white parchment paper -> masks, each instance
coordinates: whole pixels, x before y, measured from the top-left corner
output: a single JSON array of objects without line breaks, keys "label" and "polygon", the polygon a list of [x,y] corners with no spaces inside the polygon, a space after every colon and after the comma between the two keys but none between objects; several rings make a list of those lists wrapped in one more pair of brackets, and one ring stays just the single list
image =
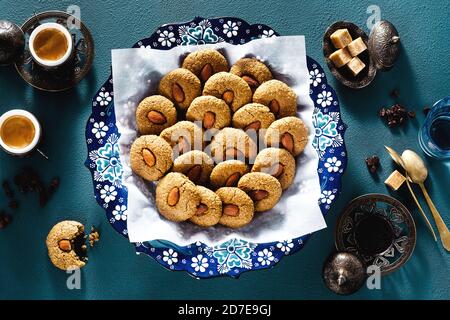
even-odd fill
[{"label": "white parchment paper", "polygon": [[[320,191],[319,179],[317,174],[318,156],[311,143],[315,134],[312,123],[313,104],[309,97],[309,79],[306,61],[304,36],[289,36],[254,40],[246,44],[237,46],[224,43],[201,46],[179,46],[167,51],[144,48],[112,50],[112,59],[116,123],[121,134],[120,140],[121,160],[124,167],[123,183],[128,189],[128,233],[130,242],[140,242],[161,239],[169,240],[179,245],[185,245],[198,241],[213,245],[235,237],[258,243],[277,241],[295,238],[321,229],[326,227],[318,202]],[[184,57],[189,53],[203,47],[211,47],[217,49],[223,53],[231,65],[242,57],[256,57],[268,64],[275,78],[288,84],[298,94],[298,115],[306,124],[309,130],[309,143],[305,151],[297,160],[297,171],[293,185],[283,193],[281,200],[272,210],[262,213],[256,213],[253,221],[246,227],[236,230],[219,226],[203,229],[189,222],[177,223],[168,221],[159,214],[155,206],[154,196],[155,184],[145,181],[131,171],[129,161],[129,152],[131,144],[137,136],[135,121],[135,111],[138,104],[144,97],[157,93],[157,86],[162,76],[172,70],[179,67]]]}]

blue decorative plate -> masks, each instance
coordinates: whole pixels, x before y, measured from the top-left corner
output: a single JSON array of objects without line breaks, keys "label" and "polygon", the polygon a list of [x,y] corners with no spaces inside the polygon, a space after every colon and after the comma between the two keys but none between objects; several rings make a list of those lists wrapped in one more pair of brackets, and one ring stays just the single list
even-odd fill
[{"label": "blue decorative plate", "polygon": [[[311,235],[306,235],[298,238],[268,243],[252,243],[239,239],[232,239],[213,247],[209,247],[203,243],[198,242],[182,247],[168,241],[158,240],[135,244],[137,253],[144,253],[154,258],[158,263],[171,270],[184,270],[198,278],[206,278],[224,275],[236,277],[245,271],[263,269],[272,267],[284,256],[295,253],[303,247]],[[116,126],[113,95],[113,81],[111,75],[92,100],[92,113],[87,123],[86,134],[88,157],[85,164],[92,174],[95,197],[99,205],[105,209],[107,218],[114,229],[127,238],[127,189],[122,184],[122,167],[119,155],[119,146],[117,142],[120,135]],[[341,179],[347,164],[347,155],[343,137],[346,128],[340,116],[340,108],[336,93],[328,84],[322,67],[311,58],[307,56],[307,64],[310,76],[310,96],[315,105],[313,120],[315,128],[315,137],[312,142],[319,155],[318,172],[321,183],[321,196],[318,200],[324,216],[336,200],[341,188]],[[208,19],[197,17],[188,23],[163,25],[148,38],[138,41],[133,47],[148,47],[153,49],[168,50],[179,45],[192,45],[209,43],[226,42],[237,45],[246,43],[254,39],[279,36],[274,30],[263,24],[250,25],[241,19],[231,17]]]}]

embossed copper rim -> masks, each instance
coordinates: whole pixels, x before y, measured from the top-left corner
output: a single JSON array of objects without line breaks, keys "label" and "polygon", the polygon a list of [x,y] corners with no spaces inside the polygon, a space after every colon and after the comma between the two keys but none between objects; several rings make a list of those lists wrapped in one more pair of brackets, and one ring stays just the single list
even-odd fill
[{"label": "embossed copper rim", "polygon": [[[388,266],[381,269],[381,275],[386,275],[395,271],[405,264],[411,256],[414,250],[416,243],[416,228],[414,220],[408,209],[398,200],[388,195],[374,193],[372,194],[367,194],[356,197],[348,203],[339,216],[336,224],[335,233],[335,246],[338,251],[346,251],[350,252],[345,245],[342,237],[345,220],[356,208],[369,203],[384,202],[397,209],[398,213],[404,218],[404,222],[408,228],[408,243],[405,247],[405,251],[403,252],[398,260]],[[376,254],[372,256],[375,258],[380,254]],[[357,252],[351,252],[355,254],[360,254]]]},{"label": "embossed copper rim", "polygon": [[[83,36],[87,45],[85,54],[86,58],[84,65],[82,65],[80,71],[75,76],[70,78],[64,86],[57,88],[53,88],[45,87],[42,82],[35,81],[28,75],[24,72],[25,59],[21,58],[15,65],[16,70],[24,80],[33,87],[48,92],[57,92],[66,90],[71,88],[78,84],[86,75],[90,70],[92,66],[94,57],[94,42],[90,31],[83,22],[68,13],[61,11],[46,11],[35,15],[27,20],[21,27],[22,30],[25,34],[38,23],[40,19],[63,19],[66,21],[69,17],[73,18],[75,22],[79,23],[80,27],[79,30]],[[29,45],[26,43],[25,48]],[[68,33],[71,33],[70,29]],[[74,42],[74,48],[76,45]],[[73,68],[79,68],[78,66]]]}]

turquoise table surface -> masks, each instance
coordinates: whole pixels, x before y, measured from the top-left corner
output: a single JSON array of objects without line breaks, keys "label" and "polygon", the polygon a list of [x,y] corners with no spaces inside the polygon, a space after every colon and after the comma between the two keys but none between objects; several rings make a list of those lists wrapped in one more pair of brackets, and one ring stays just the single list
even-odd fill
[{"label": "turquoise table surface", "polygon": [[[205,299],[450,299],[450,253],[445,252],[440,243],[435,243],[407,194],[403,192],[394,194],[410,208],[417,224],[418,238],[413,256],[401,269],[381,279],[381,290],[362,289],[351,297],[342,297],[332,294],[322,283],[321,271],[324,260],[334,249],[333,235],[336,219],[346,203],[358,195],[372,192],[389,193],[383,182],[394,167],[383,148],[384,143],[400,150],[408,147],[421,153],[417,140],[417,132],[424,119],[422,107],[450,94],[450,27],[448,20],[450,0],[358,1],[223,1],[219,0],[199,1],[113,1],[48,1],[0,0],[0,17],[21,24],[34,13],[52,9],[65,11],[71,3],[81,7],[81,18],[92,31],[96,47],[94,65],[89,75],[75,88],[63,93],[46,93],[33,89],[22,80],[13,67],[0,67],[0,114],[12,108],[24,108],[36,114],[45,129],[42,148],[51,157],[48,162],[38,155],[23,159],[13,158],[0,151],[0,180],[11,179],[18,170],[27,164],[35,167],[47,182],[54,176],[61,176],[61,187],[43,210],[38,207],[36,195],[20,196],[21,206],[14,215],[13,223],[0,232],[0,298],[55,299]],[[136,41],[151,34],[162,24],[189,20],[198,15],[204,17],[237,16],[251,23],[265,23],[283,35],[305,35],[308,54],[323,65],[330,83],[336,90],[340,100],[342,116],[348,127],[345,137],[349,156],[349,164],[343,180],[343,192],[327,217],[328,228],[316,233],[301,252],[283,259],[274,269],[245,273],[237,280],[229,278],[197,280],[185,273],[168,271],[146,256],[136,256],[133,247],[110,227],[103,211],[94,200],[90,174],[83,164],[87,153],[84,137],[85,125],[91,111],[90,100],[110,73],[111,49],[129,47]],[[378,5],[381,10],[381,18],[391,21],[397,28],[401,36],[402,52],[392,71],[378,74],[371,86],[359,91],[347,89],[336,81],[326,67],[322,52],[322,36],[327,27],[336,20],[351,20],[366,31],[367,7],[372,4]],[[47,257],[45,238],[50,228],[57,222],[65,219],[79,220],[87,226],[98,225],[101,232],[101,242],[90,252],[89,262],[82,272],[82,290],[67,290],[66,285],[67,274],[53,267]],[[450,164],[426,158],[431,173],[427,186],[445,221],[450,226]],[[394,102],[388,93],[397,87],[401,95],[399,101],[417,112],[417,118],[401,128],[389,130],[376,114],[382,105],[390,105]],[[365,157],[374,154],[380,155],[382,166],[377,179],[370,175],[364,162]],[[7,206],[6,198],[1,193],[0,208]]]}]

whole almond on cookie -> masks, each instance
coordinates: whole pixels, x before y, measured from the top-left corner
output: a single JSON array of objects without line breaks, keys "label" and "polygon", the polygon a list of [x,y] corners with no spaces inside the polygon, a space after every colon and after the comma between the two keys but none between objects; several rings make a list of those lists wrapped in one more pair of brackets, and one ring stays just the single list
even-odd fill
[{"label": "whole almond on cookie", "polygon": [[58,243],[59,248],[63,251],[68,252],[72,250],[71,244],[69,240],[63,239],[65,240],[60,240]]},{"label": "whole almond on cookie", "polygon": [[159,111],[151,110],[147,115],[147,119],[148,117],[149,121],[155,124],[162,125],[160,124],[165,124],[167,121],[166,117],[160,112]]},{"label": "whole almond on cookie", "polygon": [[202,69],[200,73],[200,79],[204,82],[205,82],[210,78],[213,73],[213,69],[211,64],[209,63],[207,63]]},{"label": "whole almond on cookie", "polygon": [[233,216],[237,216],[239,213],[239,207],[237,205],[231,204],[227,204],[223,206],[223,213],[224,215]]},{"label": "whole almond on cookie", "polygon": [[214,125],[216,116],[215,113],[209,111],[204,114],[203,122],[203,126],[207,129],[211,129]]},{"label": "whole almond on cookie", "polygon": [[255,130],[255,131],[259,130],[261,126],[261,122],[260,121],[257,121],[253,122],[248,125],[244,128],[244,131],[251,130]]},{"label": "whole almond on cookie", "polygon": [[294,141],[293,137],[290,133],[286,132],[284,133],[283,133],[280,140],[281,140],[281,145],[290,152],[292,153],[294,148]]},{"label": "whole almond on cookie", "polygon": [[174,187],[169,193],[167,197],[167,202],[169,206],[174,206],[178,203],[179,199],[179,189],[178,187]]},{"label": "whole almond on cookie", "polygon": [[226,181],[225,184],[226,187],[231,187],[236,186],[241,176],[242,175],[238,172],[234,172],[236,173],[231,174]]},{"label": "whole almond on cookie", "polygon": [[251,77],[246,75],[242,76],[242,79],[246,81],[250,87],[256,88],[258,85],[259,87],[259,85],[258,81]]},{"label": "whole almond on cookie", "polygon": [[227,91],[222,94],[222,99],[229,105],[231,105],[234,99],[234,92],[232,91]]},{"label": "whole almond on cookie", "polygon": [[180,103],[184,101],[185,99],[185,95],[181,86],[175,83],[172,86],[172,95],[174,99],[177,103]]},{"label": "whole almond on cookie", "polygon": [[142,151],[142,155],[145,162],[149,167],[153,167],[155,165],[156,161],[156,159],[154,155],[151,150],[147,149],[143,149]]},{"label": "whole almond on cookie", "polygon": [[202,203],[197,207],[196,215],[198,216],[202,215],[208,210],[208,206]]},{"label": "whole almond on cookie", "polygon": [[266,198],[269,194],[268,191],[264,190],[254,190],[250,192],[249,191],[249,196],[255,201],[259,201]]}]

